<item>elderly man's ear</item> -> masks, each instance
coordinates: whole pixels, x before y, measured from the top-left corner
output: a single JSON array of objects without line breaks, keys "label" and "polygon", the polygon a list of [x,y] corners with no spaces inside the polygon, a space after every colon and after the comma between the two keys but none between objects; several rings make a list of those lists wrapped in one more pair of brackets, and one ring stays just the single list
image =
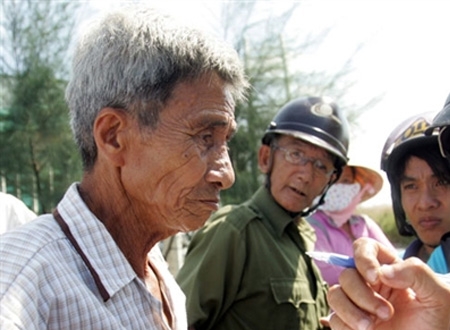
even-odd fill
[{"label": "elderly man's ear", "polygon": [[102,158],[107,159],[112,164],[119,166],[124,166],[124,153],[127,149],[127,140],[129,141],[128,133],[130,132],[129,128],[132,123],[131,117],[126,113],[119,109],[105,108],[100,111],[95,121],[93,129],[94,133],[94,137],[98,151],[98,161]]}]

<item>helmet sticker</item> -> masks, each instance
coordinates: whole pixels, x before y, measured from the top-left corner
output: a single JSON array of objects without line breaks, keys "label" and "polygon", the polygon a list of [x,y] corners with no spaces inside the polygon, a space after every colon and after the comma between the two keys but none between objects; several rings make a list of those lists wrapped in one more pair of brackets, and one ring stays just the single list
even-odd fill
[{"label": "helmet sticker", "polygon": [[316,115],[319,116],[324,117],[328,117],[332,116],[333,112],[333,107],[326,103],[315,103],[311,108],[311,112]]},{"label": "helmet sticker", "polygon": [[421,136],[425,135],[425,131],[430,127],[429,121],[428,123],[427,120],[423,118],[419,118],[419,119],[415,121],[408,127],[404,130],[403,134],[402,134],[396,139],[394,143],[394,147],[398,146],[398,145],[404,141],[419,135]]},{"label": "helmet sticker", "polygon": [[311,106],[310,110],[312,114],[318,116],[332,119],[341,125],[342,123],[340,119],[333,113],[333,108],[330,104],[326,103],[317,103],[312,106]]}]

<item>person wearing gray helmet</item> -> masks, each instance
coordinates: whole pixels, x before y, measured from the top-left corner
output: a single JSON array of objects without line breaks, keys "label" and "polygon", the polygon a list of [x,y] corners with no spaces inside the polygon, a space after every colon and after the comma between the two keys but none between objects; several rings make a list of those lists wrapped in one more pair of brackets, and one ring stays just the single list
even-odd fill
[{"label": "person wearing gray helmet", "polygon": [[316,209],[327,190],[337,179],[347,161],[347,155],[349,132],[347,120],[335,102],[325,97],[306,97],[291,101],[279,110],[263,135],[258,155],[259,168],[265,176],[265,182],[250,199],[239,205],[226,205],[214,214],[207,224],[194,235],[188,250],[185,261],[176,278],[186,295],[188,322],[192,329],[274,330],[283,329],[325,329],[318,320],[329,313],[325,297],[327,288],[316,265],[304,252],[314,250],[314,231],[304,217]]},{"label": "person wearing gray helmet", "polygon": [[[386,170],[391,183],[394,212],[399,231],[407,235],[417,235],[418,239],[408,247],[405,260],[401,260],[376,241],[362,238],[354,243],[354,250],[356,269],[345,269],[340,278],[340,284],[332,287],[328,293],[328,301],[334,312],[327,320],[333,329],[404,330],[415,328],[423,330],[450,330],[450,316],[448,303],[450,299],[450,252],[449,245],[450,239],[449,230],[450,172],[448,147],[450,143],[448,128],[450,121],[450,94],[442,110],[437,115],[428,113],[409,118],[397,127],[387,140],[382,155],[382,167]],[[417,206],[415,210],[408,206],[415,195],[419,196]],[[396,179],[395,170],[401,171],[400,176]]]},{"label": "person wearing gray helmet", "polygon": [[[378,224],[370,217],[357,211],[357,206],[375,195],[381,190],[383,183],[382,177],[378,172],[371,168],[354,164],[347,164],[343,169],[342,174],[337,182],[331,187],[327,193],[323,204],[319,206],[317,210],[306,219],[314,229],[316,234],[315,251],[322,252],[329,252],[352,256],[353,252],[352,244],[358,237],[370,237],[379,241],[394,250],[394,247]],[[340,266],[330,264],[323,261],[317,260],[316,263],[320,270],[323,278],[330,285],[337,284],[341,272],[344,268]]]},{"label": "person wearing gray helmet", "polygon": [[427,263],[431,254],[439,245],[444,234],[450,231],[450,168],[440,152],[438,141],[438,133],[435,129],[430,133],[433,118],[436,116],[436,112],[427,112],[407,118],[394,129],[387,139],[382,152],[381,161],[382,169],[386,172],[390,185],[393,211],[399,233],[404,236],[417,236],[415,240],[405,249],[404,258],[415,256]]}]

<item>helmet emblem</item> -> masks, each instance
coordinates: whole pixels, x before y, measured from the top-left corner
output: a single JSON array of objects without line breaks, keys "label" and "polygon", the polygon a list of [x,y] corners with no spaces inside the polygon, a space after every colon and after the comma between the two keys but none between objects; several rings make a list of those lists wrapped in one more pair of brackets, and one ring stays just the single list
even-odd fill
[{"label": "helmet emblem", "polygon": [[413,122],[396,140],[394,144],[395,147],[404,141],[417,136],[423,136],[428,127],[430,126],[428,122],[423,118],[419,118],[419,119]]},{"label": "helmet emblem", "polygon": [[324,117],[328,117],[332,116],[333,112],[333,107],[326,103],[316,103],[318,104],[314,104],[311,108],[311,112],[316,115],[319,116]]}]

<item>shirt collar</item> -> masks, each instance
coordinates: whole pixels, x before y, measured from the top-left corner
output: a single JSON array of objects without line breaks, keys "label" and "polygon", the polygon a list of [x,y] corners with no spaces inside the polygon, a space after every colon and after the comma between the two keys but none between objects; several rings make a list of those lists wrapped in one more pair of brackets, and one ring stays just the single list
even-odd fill
[{"label": "shirt collar", "polygon": [[293,217],[283,208],[276,202],[266,187],[260,187],[253,196],[250,203],[255,205],[263,214],[262,220],[275,232],[278,237],[281,237],[289,224],[294,223],[298,230],[303,235],[308,236],[308,238],[315,240],[315,236],[313,228],[310,226],[304,218],[297,217]]},{"label": "shirt collar", "polygon": [[415,240],[410,243],[410,244],[406,249],[403,256],[403,259],[406,259],[413,256],[417,257],[419,255],[419,251],[423,244],[421,240],[420,242],[420,239],[415,239]]},{"label": "shirt collar", "polygon": [[259,211],[264,215],[261,217],[263,222],[271,228],[275,232],[277,236],[281,236],[283,233],[287,225],[293,222],[293,218],[274,200],[268,189],[264,187],[260,187],[253,196],[250,201],[250,204],[254,204]]},{"label": "shirt collar", "polygon": [[103,224],[88,208],[79,194],[78,190],[78,186],[75,182],[68,190],[66,194],[58,206],[58,210],[64,220],[67,224],[72,234],[82,250],[97,273],[103,285],[111,297],[117,292],[136,278],[138,277],[129,263]]},{"label": "shirt collar", "polygon": [[[324,218],[327,224],[332,227],[340,229],[342,227],[340,227],[333,221],[331,217],[330,217],[322,210],[317,210],[316,213]],[[349,219],[348,220],[349,224],[355,224],[359,223],[361,219],[359,216],[355,215],[351,215]]]}]

